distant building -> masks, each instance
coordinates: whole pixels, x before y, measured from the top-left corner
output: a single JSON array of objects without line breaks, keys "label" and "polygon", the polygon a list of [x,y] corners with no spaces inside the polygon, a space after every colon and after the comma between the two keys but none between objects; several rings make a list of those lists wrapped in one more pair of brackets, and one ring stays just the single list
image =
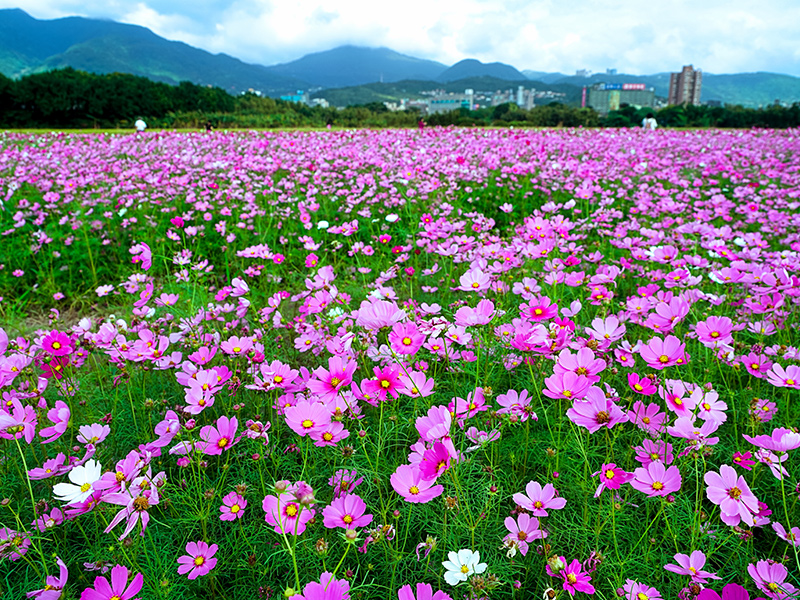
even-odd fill
[{"label": "distant building", "polygon": [[600,83],[589,88],[585,104],[597,111],[601,115],[605,115],[612,111],[617,110],[624,104],[641,108],[641,107],[653,108],[655,99],[655,88],[647,88],[644,83],[616,83],[612,84]]},{"label": "distant building", "polygon": [[702,81],[702,71],[693,69],[692,65],[688,66],[684,66],[681,72],[671,74],[668,96],[668,105],[700,105]]},{"label": "distant building", "polygon": [[581,70],[576,70],[575,76],[578,77],[582,77],[586,78],[591,76],[591,71],[587,69],[579,69]]},{"label": "distant building", "polygon": [[298,90],[295,95],[284,95],[280,96],[280,100],[291,102],[304,104],[309,105],[310,103],[310,97],[309,93],[302,90]]},{"label": "distant building", "polygon": [[606,70],[606,74],[609,75],[617,75],[617,69],[615,68],[607,68]]},{"label": "distant building", "polygon": [[449,112],[463,108],[470,110],[474,110],[474,91],[471,89],[467,89],[464,94],[456,94],[452,93],[444,94],[438,94],[433,96],[427,100],[427,114],[432,114]]}]

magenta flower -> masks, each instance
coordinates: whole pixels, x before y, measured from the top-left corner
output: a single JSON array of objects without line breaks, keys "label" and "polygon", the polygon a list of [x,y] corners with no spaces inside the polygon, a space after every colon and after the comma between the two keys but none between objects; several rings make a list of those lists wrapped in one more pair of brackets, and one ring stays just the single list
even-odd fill
[{"label": "magenta flower", "polygon": [[566,504],[566,499],[557,496],[557,493],[553,485],[548,483],[543,487],[537,481],[530,481],[525,488],[526,494],[516,493],[512,496],[513,501],[530,512],[537,517],[544,517],[548,516],[547,509],[558,510],[563,509]]},{"label": "magenta flower", "polygon": [[411,585],[403,585],[398,591],[398,600],[452,600],[451,596],[442,591],[438,590],[434,593],[431,585],[424,583],[416,583],[416,595],[414,592]]},{"label": "magenta flower", "polygon": [[800,388],[800,367],[793,365],[788,365],[785,369],[779,364],[775,362],[767,373],[767,380],[774,386],[779,387]]},{"label": "magenta flower", "polygon": [[12,562],[19,560],[22,556],[26,554],[31,544],[28,532],[17,531],[3,526],[0,530],[0,557],[7,558]]},{"label": "magenta flower", "polygon": [[416,353],[422,346],[425,341],[425,335],[421,333],[415,324],[410,323],[397,323],[393,325],[391,330],[388,335],[388,340],[392,349],[396,354],[405,355],[411,355]]},{"label": "magenta flower", "polygon": [[0,437],[7,439],[19,439],[24,438],[26,442],[30,444],[36,435],[37,418],[34,408],[27,405],[23,406],[18,398],[14,398],[11,402],[11,413],[0,412]]},{"label": "magenta flower", "polygon": [[760,435],[753,437],[743,434],[742,436],[749,442],[757,447],[777,452],[785,452],[800,447],[800,434],[786,428],[777,428],[772,431],[771,435]]},{"label": "magenta flower", "polygon": [[743,476],[738,476],[733,467],[726,465],[721,465],[719,474],[709,470],[704,476],[704,480],[708,486],[705,493],[710,501],[720,506],[721,512],[720,518],[729,526],[734,526],[743,521],[748,525],[753,524],[753,516],[759,512],[758,501],[750,489]]},{"label": "magenta flower", "polygon": [[[705,588],[701,591],[696,600],[750,600],[749,594],[745,588],[737,584],[732,583],[725,586],[722,591],[722,597],[713,590],[709,588]],[[764,600],[764,598],[758,598],[755,600]]]},{"label": "magenta flower", "polygon": [[779,537],[791,545],[796,546],[800,546],[800,527],[793,527],[790,532],[787,532],[782,524],[778,522],[773,522],[772,527],[778,537]]},{"label": "magenta flower", "polygon": [[376,367],[373,368],[375,379],[363,381],[362,388],[372,398],[382,402],[386,400],[388,394],[393,398],[397,400],[399,393],[399,389],[400,383],[399,379],[401,371],[399,366],[392,365],[388,365],[384,368]]},{"label": "magenta flower", "polygon": [[188,542],[186,546],[187,555],[181,556],[176,560],[179,564],[178,570],[178,574],[183,575],[188,573],[188,579],[193,580],[200,576],[207,575],[215,566],[218,560],[214,557],[219,547],[215,544],[208,545],[206,542],[200,540],[196,542]]},{"label": "magenta flower", "polygon": [[682,479],[678,468],[674,465],[667,468],[660,462],[651,462],[646,468],[642,467],[635,469],[633,479],[630,483],[632,487],[646,494],[650,497],[661,496],[665,496],[679,490],[681,486]]},{"label": "magenta flower", "polygon": [[705,584],[708,579],[721,579],[714,573],[701,570],[706,561],[706,555],[702,552],[697,550],[692,552],[690,556],[679,553],[673,556],[678,565],[670,563],[664,566],[665,570],[681,575],[688,575],[695,583]]},{"label": "magenta flower", "polygon": [[143,585],[143,576],[140,572],[134,576],[129,585],[128,582],[128,569],[120,565],[116,565],[111,570],[111,585],[105,577],[100,576],[95,579],[94,584],[94,589],[88,588],[83,591],[81,595],[81,600],[132,600],[141,589]]},{"label": "magenta flower", "polygon": [[303,589],[302,595],[298,594],[290,597],[289,600],[350,600],[349,591],[349,583],[346,579],[339,580],[333,579],[333,574],[326,571],[320,577],[320,582],[309,582]]},{"label": "magenta flower", "polygon": [[334,499],[322,512],[323,516],[323,523],[325,527],[330,528],[340,527],[344,529],[354,529],[367,526],[372,522],[373,518],[372,514],[364,514],[366,509],[366,503],[358,496],[354,494],[348,494]]},{"label": "magenta flower", "polygon": [[622,484],[629,482],[635,476],[631,473],[629,473],[618,467],[613,463],[603,464],[600,471],[594,473],[592,477],[600,475],[600,483],[597,488],[594,497],[599,497],[604,489],[618,490]]},{"label": "magenta flower", "polygon": [[327,371],[324,367],[319,367],[313,371],[314,377],[307,382],[307,386],[310,391],[318,395],[323,400],[332,400],[338,395],[339,391],[349,386],[353,379],[353,375],[357,367],[356,361],[343,359],[341,356],[333,356],[329,359]]},{"label": "magenta flower", "polygon": [[432,448],[425,450],[422,461],[418,465],[421,475],[424,480],[435,480],[445,471],[449,468],[451,456],[446,446],[440,442],[436,442]]},{"label": "magenta flower", "polygon": [[436,481],[423,479],[420,470],[417,466],[409,465],[400,465],[390,477],[390,482],[394,490],[408,502],[415,503],[426,503],[435,498],[441,495],[444,489],[442,485],[434,485]]},{"label": "magenta flower", "polygon": [[328,484],[333,487],[333,494],[335,498],[351,493],[355,488],[364,481],[363,477],[358,477],[356,470],[350,471],[340,469],[329,479]]},{"label": "magenta flower", "polygon": [[220,516],[220,520],[227,521],[231,521],[242,518],[245,509],[247,505],[247,501],[234,490],[222,498],[223,503],[220,507],[221,514]]},{"label": "magenta flower", "polygon": [[666,465],[672,464],[674,458],[673,453],[673,448],[670,443],[659,440],[654,440],[644,439],[641,446],[635,446],[634,449],[636,453],[635,459],[642,464],[643,467],[647,467],[651,462],[659,461]]},{"label": "magenta flower", "polygon": [[790,596],[794,596],[798,591],[796,587],[786,581],[788,574],[787,568],[782,564],[769,560],[763,560],[753,564],[749,564],[747,569],[759,590],[766,593],[771,598],[777,600],[781,600]]},{"label": "magenta flower", "polygon": [[537,416],[530,405],[531,400],[526,389],[519,393],[515,390],[511,389],[504,394],[501,394],[496,397],[496,401],[502,408],[497,411],[497,414],[508,414],[516,416],[519,420],[523,422],[530,418],[534,420],[538,420]]},{"label": "magenta flower", "polygon": [[756,461],[752,459],[752,453],[748,451],[743,454],[737,451],[733,456],[733,460],[735,464],[747,470],[751,470],[756,463]]},{"label": "magenta flower", "polygon": [[569,349],[565,349],[560,352],[554,366],[554,373],[559,373],[572,372],[577,375],[586,377],[592,384],[600,381],[599,373],[605,369],[607,363],[602,358],[596,357],[595,353],[589,348],[580,348],[575,355]]},{"label": "magenta flower", "polygon": [[627,413],[628,420],[633,423],[653,437],[657,436],[664,431],[664,425],[666,418],[666,413],[661,412],[659,405],[655,403],[651,403],[647,405],[640,401],[635,401],[632,408]]},{"label": "magenta flower", "polygon": [[482,292],[490,288],[491,280],[490,276],[484,273],[478,268],[473,268],[461,276],[459,280],[460,286],[454,289],[467,292]]},{"label": "magenta flower", "polygon": [[566,560],[562,555],[558,559],[561,569],[552,569],[549,560],[546,566],[546,573],[552,577],[562,578],[563,582],[562,587],[566,591],[572,596],[578,591],[593,595],[596,589],[588,582],[592,580],[587,572],[583,572],[581,564],[577,559],[573,560],[569,565],[566,565]]},{"label": "magenta flower", "polygon": [[70,354],[74,351],[70,338],[64,333],[53,329],[50,333],[43,337],[41,343],[44,350],[53,356],[65,356]]},{"label": "magenta flower", "polygon": [[630,388],[635,392],[644,395],[651,395],[655,394],[657,390],[653,382],[653,380],[647,377],[641,377],[636,373],[628,373],[628,383]]}]

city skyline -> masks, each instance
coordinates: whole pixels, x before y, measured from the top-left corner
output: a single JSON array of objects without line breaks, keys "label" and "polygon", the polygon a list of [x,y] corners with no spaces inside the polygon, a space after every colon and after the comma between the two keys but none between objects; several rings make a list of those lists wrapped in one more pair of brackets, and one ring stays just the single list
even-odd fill
[{"label": "city skyline", "polygon": [[609,67],[633,75],[676,71],[690,63],[708,73],[767,71],[800,76],[800,29],[793,25],[800,20],[800,5],[783,0],[765,0],[756,10],[751,3],[740,0],[705,2],[702,6],[683,0],[657,3],[645,12],[615,0],[577,0],[569,2],[511,0],[487,2],[480,0],[444,0],[434,5],[418,0],[409,0],[401,6],[378,6],[358,0],[341,0],[333,7],[316,0],[300,0],[291,4],[265,0],[240,0],[232,3],[219,0],[145,0],[134,4],[117,0],[29,0],[22,3],[0,0],[0,8],[20,8],[39,19],[80,16],[113,20],[147,27],[159,35],[216,53],[223,52],[247,62],[267,65],[289,62],[308,54],[348,44],[371,47],[387,47],[407,55],[438,61],[450,65],[466,58],[506,63],[522,69],[571,74],[581,69],[602,73]]}]

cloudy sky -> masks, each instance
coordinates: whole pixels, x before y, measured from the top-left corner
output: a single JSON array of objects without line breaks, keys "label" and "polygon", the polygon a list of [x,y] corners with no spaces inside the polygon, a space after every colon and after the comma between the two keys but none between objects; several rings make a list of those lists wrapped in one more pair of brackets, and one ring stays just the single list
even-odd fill
[{"label": "cloudy sky", "polygon": [[451,64],[465,58],[504,62],[521,69],[570,73],[583,68],[598,72],[610,67],[633,75],[678,70],[687,63],[710,73],[769,71],[800,76],[800,4],[797,0],[654,0],[647,2],[624,0],[411,0],[393,1],[338,0],[329,2],[314,0],[132,0],[0,0],[0,7],[20,7],[36,18],[47,19],[73,15],[108,19],[145,26],[167,39],[179,40],[212,52],[224,52],[251,63],[275,64],[345,44],[388,47],[403,53]]}]

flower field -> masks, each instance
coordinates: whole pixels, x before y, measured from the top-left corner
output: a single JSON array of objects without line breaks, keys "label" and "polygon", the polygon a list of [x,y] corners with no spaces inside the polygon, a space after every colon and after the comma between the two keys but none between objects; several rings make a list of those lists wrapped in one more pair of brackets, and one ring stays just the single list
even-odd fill
[{"label": "flower field", "polygon": [[795,429],[800,415],[800,131],[428,130],[107,134],[1,134],[0,148],[0,598],[111,600],[190,598],[469,600],[582,597],[691,600],[800,597],[800,433]]}]

